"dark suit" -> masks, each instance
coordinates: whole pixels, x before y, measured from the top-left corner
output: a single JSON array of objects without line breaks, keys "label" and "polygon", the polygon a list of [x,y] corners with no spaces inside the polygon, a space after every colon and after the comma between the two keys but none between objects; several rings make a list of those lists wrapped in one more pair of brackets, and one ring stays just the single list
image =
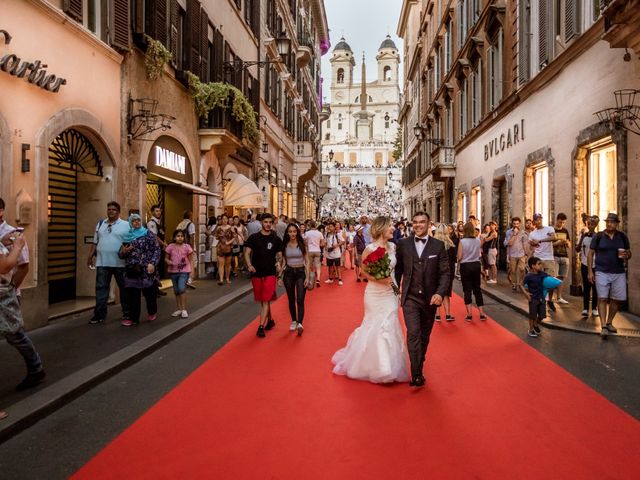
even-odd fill
[{"label": "dark suit", "polygon": [[407,332],[407,342],[411,365],[412,376],[422,375],[423,366],[437,307],[430,304],[431,298],[436,293],[443,298],[447,294],[450,281],[450,272],[448,256],[443,242],[430,236],[419,258],[417,253],[414,235],[407,238],[399,240],[396,253],[397,261],[395,272],[396,283],[401,286],[401,300]]}]

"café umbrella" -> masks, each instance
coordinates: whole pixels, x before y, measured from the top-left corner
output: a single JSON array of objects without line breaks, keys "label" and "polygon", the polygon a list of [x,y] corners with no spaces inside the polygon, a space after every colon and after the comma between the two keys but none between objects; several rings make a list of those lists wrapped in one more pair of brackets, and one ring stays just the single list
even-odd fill
[{"label": "caf\u00e9 umbrella", "polygon": [[225,206],[234,206],[240,208],[265,208],[263,197],[261,192],[255,183],[245,176],[241,174],[236,174],[232,176],[225,190],[223,201]]}]

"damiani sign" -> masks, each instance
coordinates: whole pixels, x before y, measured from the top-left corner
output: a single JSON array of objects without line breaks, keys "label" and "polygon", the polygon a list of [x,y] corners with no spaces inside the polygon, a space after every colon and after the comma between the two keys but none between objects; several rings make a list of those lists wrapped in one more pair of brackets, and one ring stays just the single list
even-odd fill
[{"label": "damiani sign", "polygon": [[505,132],[501,133],[500,135],[489,141],[489,143],[484,145],[484,160],[487,161],[494,156],[496,156],[500,153],[518,143],[519,141],[524,140],[524,119],[521,119],[520,124],[516,123]]},{"label": "damiani sign", "polygon": [[185,157],[169,150],[159,146],[155,146],[155,165],[183,175],[186,173],[186,161]]}]

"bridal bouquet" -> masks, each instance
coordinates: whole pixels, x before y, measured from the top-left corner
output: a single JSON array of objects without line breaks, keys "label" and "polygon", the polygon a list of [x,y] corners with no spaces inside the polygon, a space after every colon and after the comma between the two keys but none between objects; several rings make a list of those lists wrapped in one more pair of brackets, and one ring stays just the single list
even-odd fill
[{"label": "bridal bouquet", "polygon": [[[362,262],[365,272],[373,277],[377,280],[381,280],[389,278],[391,275],[391,261],[386,249],[382,247],[379,247],[366,257]],[[395,294],[399,295],[399,287],[392,282],[391,286]]]}]

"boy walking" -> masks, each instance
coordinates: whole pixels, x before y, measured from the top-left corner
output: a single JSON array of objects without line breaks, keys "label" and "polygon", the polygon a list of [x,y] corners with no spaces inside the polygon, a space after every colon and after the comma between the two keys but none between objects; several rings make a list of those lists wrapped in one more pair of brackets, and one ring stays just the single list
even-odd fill
[{"label": "boy walking", "polygon": [[545,277],[549,276],[543,269],[542,261],[536,257],[532,257],[528,259],[529,272],[525,276],[523,282],[519,286],[521,291],[527,298],[529,305],[529,325],[528,336],[533,337],[538,337],[541,332],[539,326],[541,322],[546,316],[546,308],[545,295],[543,283]]}]

